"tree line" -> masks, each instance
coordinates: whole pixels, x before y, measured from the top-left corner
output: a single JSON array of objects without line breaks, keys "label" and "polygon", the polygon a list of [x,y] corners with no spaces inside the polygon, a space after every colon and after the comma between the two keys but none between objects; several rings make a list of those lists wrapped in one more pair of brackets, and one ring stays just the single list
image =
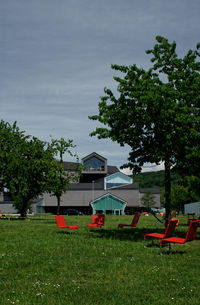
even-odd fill
[{"label": "tree line", "polygon": [[[172,172],[171,175],[171,209],[180,212],[184,212],[184,204],[200,201],[200,177],[196,176],[187,176],[181,177],[178,173]],[[165,195],[164,197],[165,192],[164,185],[165,185],[164,181],[165,175],[164,170],[154,172],[146,172],[138,174],[133,176],[133,180],[139,183],[141,188],[160,188],[161,196],[161,205],[165,207]]]},{"label": "tree line", "polygon": [[[69,188],[71,182],[78,181],[81,170],[81,166],[78,162],[78,156],[71,151],[75,146],[72,140],[57,139],[53,139],[49,142],[41,141],[36,137],[24,134],[26,133],[20,130],[16,122],[11,124],[2,120],[0,122],[0,192],[9,192],[13,200],[13,204],[20,213],[22,218],[26,217],[27,211],[31,207],[32,201],[46,192],[53,196],[56,196],[58,204],[57,209],[57,215],[60,211],[60,203],[62,194]],[[62,162],[63,162],[63,156],[66,152],[72,157],[76,158],[77,163],[77,167],[71,171],[65,172]],[[56,159],[57,155],[60,159]]]},{"label": "tree line", "polygon": [[[158,171],[148,172],[144,172],[131,176],[132,177],[133,177],[134,182],[138,182],[141,188],[164,188],[165,182],[165,175],[164,170],[160,170]],[[172,185],[176,184],[179,179],[180,179],[180,175],[177,174],[172,172],[171,175],[171,183]]]}]

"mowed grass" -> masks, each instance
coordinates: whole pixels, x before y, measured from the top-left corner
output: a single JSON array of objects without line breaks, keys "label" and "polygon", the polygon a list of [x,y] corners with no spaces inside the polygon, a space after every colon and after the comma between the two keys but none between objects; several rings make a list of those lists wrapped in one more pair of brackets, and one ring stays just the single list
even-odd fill
[{"label": "mowed grass", "polygon": [[[0,220],[0,304],[14,304],[27,305],[46,304],[51,305],[55,304],[72,305],[106,305],[157,304],[161,305],[168,304],[200,304],[200,227],[197,233],[196,241],[182,245],[173,246],[171,255],[167,254],[167,247],[163,251],[163,255],[159,255],[159,246],[144,248],[143,239],[145,233],[158,232],[164,232],[164,227],[152,216],[141,216],[137,228],[126,228],[120,231],[116,228],[118,223],[130,223],[133,216],[106,216],[104,229],[92,232],[88,232],[87,224],[91,222],[91,216],[65,216],[66,223],[79,226],[79,230],[70,234],[65,229],[59,230],[52,215],[43,220]],[[177,236],[184,237],[187,230],[187,217],[181,216],[180,223],[175,232]]]}]

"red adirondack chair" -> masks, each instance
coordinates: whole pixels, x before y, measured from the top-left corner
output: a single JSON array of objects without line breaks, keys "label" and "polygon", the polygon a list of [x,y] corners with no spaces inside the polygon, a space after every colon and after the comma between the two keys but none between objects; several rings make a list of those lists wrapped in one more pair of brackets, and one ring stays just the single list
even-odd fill
[{"label": "red adirondack chair", "polygon": [[186,234],[185,238],[173,237],[163,238],[160,242],[160,252],[162,247],[162,246],[168,243],[169,245],[169,253],[171,249],[171,243],[183,244],[187,242],[193,241],[195,239],[198,227],[199,227],[200,221],[200,220],[193,220],[195,221],[191,221]]},{"label": "red adirondack chair", "polygon": [[58,215],[60,216],[55,216],[56,221],[58,229],[59,228],[68,228],[70,230],[74,230],[78,229],[78,226],[67,226],[64,218],[62,215]]},{"label": "red adirondack chair", "polygon": [[140,216],[141,215],[137,213],[135,214],[134,215],[134,216],[132,220],[131,224],[118,224],[118,229],[121,228],[123,228],[125,226],[132,227],[136,227],[138,223]]},{"label": "red adirondack chair", "polygon": [[177,222],[177,220],[169,220],[167,227],[164,234],[158,233],[153,233],[145,234],[144,237],[144,241],[145,243],[146,239],[152,239],[152,243],[153,243],[153,239],[155,238],[157,239],[161,239],[171,237],[173,236],[174,232]]},{"label": "red adirondack chair", "polygon": [[97,227],[101,228],[104,224],[105,220],[105,215],[103,214],[93,214],[92,217],[92,223],[90,224],[88,224],[88,231],[89,229],[90,228],[99,228]]}]

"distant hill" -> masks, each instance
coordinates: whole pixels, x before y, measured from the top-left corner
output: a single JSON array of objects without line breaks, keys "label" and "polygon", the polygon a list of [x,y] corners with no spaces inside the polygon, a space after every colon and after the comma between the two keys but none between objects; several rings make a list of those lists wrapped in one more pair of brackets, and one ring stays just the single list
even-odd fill
[{"label": "distant hill", "polygon": [[[162,171],[150,172],[146,172],[138,174],[133,176],[133,181],[135,182],[139,182],[141,188],[160,188],[164,187],[164,170],[160,170]],[[171,183],[174,184],[176,183],[179,178],[178,174],[174,173],[172,173],[171,176]]]}]

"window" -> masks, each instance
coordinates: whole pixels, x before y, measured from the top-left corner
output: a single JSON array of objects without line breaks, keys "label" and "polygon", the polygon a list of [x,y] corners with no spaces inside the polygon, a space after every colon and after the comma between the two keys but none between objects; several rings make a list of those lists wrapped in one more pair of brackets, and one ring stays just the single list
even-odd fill
[{"label": "window", "polygon": [[88,159],[89,160],[84,161],[83,166],[84,164],[84,170],[89,172],[96,171],[105,171],[105,162],[95,157],[92,157]]},{"label": "window", "polygon": [[109,189],[118,187],[128,184],[126,183],[127,184],[121,183],[106,183],[106,189]]},{"label": "window", "polygon": [[130,176],[123,175],[125,174],[118,172],[120,173],[116,173],[105,178],[105,189],[109,189],[116,188],[118,187],[127,185],[132,183],[132,178],[128,177]]}]

